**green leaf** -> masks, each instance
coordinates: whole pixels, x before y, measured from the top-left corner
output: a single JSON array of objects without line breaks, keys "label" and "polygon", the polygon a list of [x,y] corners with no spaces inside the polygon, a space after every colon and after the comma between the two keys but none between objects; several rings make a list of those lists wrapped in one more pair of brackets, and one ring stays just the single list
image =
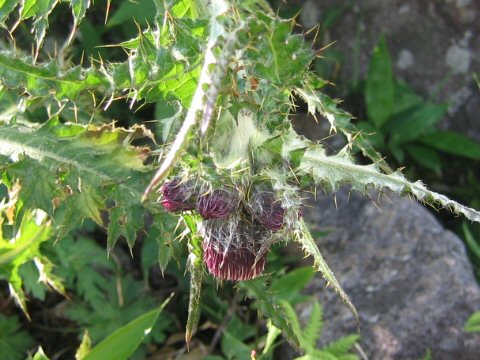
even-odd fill
[{"label": "green leaf", "polygon": [[279,303],[283,309],[286,318],[295,336],[299,339],[300,347],[308,351],[310,348],[309,344],[306,343],[302,333],[299,320],[293,308],[288,301],[280,300]]},{"label": "green leaf", "polygon": [[91,340],[88,334],[88,331],[84,331],[81,343],[77,350],[75,354],[75,360],[80,360],[87,356],[88,354],[91,350]]},{"label": "green leaf", "polygon": [[141,252],[141,265],[143,273],[143,278],[148,281],[149,277],[149,271],[152,266],[157,265],[158,261],[159,253],[158,255],[159,247],[159,243],[157,238],[160,231],[156,228],[153,228],[153,235],[152,232],[152,227],[149,232],[142,245]]},{"label": "green leaf", "polygon": [[394,116],[403,112],[406,110],[414,108],[423,105],[424,101],[421,96],[417,94],[405,83],[395,78],[395,93],[393,105],[392,114]]},{"label": "green leaf", "polygon": [[307,354],[303,356],[295,358],[294,360],[338,360],[338,358],[326,352],[320,350],[316,350],[311,354]]},{"label": "green leaf", "polygon": [[471,139],[460,133],[445,131],[439,131],[422,136],[419,141],[436,149],[453,155],[465,157],[470,159],[479,160],[480,158],[480,144],[471,140]]},{"label": "green leaf", "polygon": [[398,144],[394,143],[390,143],[389,145],[388,143],[388,148],[397,162],[397,163],[402,164],[404,163],[405,157],[405,152],[403,148]]},{"label": "green leaf", "polygon": [[227,324],[226,329],[230,334],[236,338],[241,341],[245,341],[248,339],[256,336],[257,330],[253,324],[250,324],[243,319],[236,315],[238,314],[233,314]]},{"label": "green leaf", "polygon": [[155,117],[161,125],[161,140],[165,143],[172,138],[171,129],[178,130],[179,122],[184,115],[183,109],[180,104],[176,102],[172,105],[168,104],[164,102],[157,102],[155,109]]},{"label": "green leaf", "polygon": [[469,250],[474,254],[477,259],[480,259],[480,245],[475,238],[470,228],[469,224],[468,224],[464,221],[462,224],[462,230],[466,244]]},{"label": "green leaf", "polygon": [[90,6],[90,0],[71,0],[72,13],[74,18],[75,25],[78,26],[81,22],[85,15],[86,11]]},{"label": "green leaf", "polygon": [[320,337],[323,325],[323,312],[320,304],[316,300],[313,304],[312,309],[310,314],[310,318],[306,325],[302,331],[302,336],[303,340],[308,347],[315,348],[316,344]]},{"label": "green leaf", "polygon": [[414,143],[412,144],[406,144],[405,150],[417,163],[426,168],[432,170],[438,174],[442,173],[441,172],[441,159],[435,150],[428,146],[421,145],[421,144]]},{"label": "green leaf", "polygon": [[427,348],[425,356],[420,359],[421,360],[432,360],[431,352],[430,349]]},{"label": "green leaf", "polygon": [[228,331],[224,331],[223,334],[221,343],[222,351],[227,357],[229,359],[241,360],[245,359],[249,359],[252,351],[252,349],[232,335]]},{"label": "green leaf", "polygon": [[158,247],[158,263],[163,274],[166,269],[172,257],[172,251],[171,247],[167,245],[163,240],[162,242],[159,238]]},{"label": "green leaf", "polygon": [[20,360],[24,359],[24,355],[28,348],[30,348],[33,344],[33,339],[26,331],[22,330],[22,326],[17,316],[6,316],[0,313],[0,354],[2,354],[2,360]]},{"label": "green leaf", "polygon": [[168,299],[164,301],[160,307],[145,314],[137,318],[126,325],[120,328],[93,348],[83,360],[115,359],[117,360],[128,359],[138,347],[143,339],[151,330],[157,320],[160,313],[173,296],[173,293]]},{"label": "green leaf", "polygon": [[194,18],[199,15],[203,15],[206,11],[202,2],[191,0],[181,0],[173,2],[170,10],[173,16],[178,17],[185,17]]},{"label": "green leaf", "polygon": [[103,304],[105,301],[103,289],[107,288],[112,278],[100,274],[108,274],[115,273],[114,261],[106,257],[105,249],[100,246],[93,240],[87,237],[81,237],[74,239],[71,235],[54,245],[52,250],[56,255],[58,267],[56,273],[64,279],[68,288],[75,289],[76,295],[88,303],[99,304]]},{"label": "green leaf", "polygon": [[301,297],[299,294],[310,281],[314,274],[312,267],[308,266],[309,267],[304,267],[293,270],[278,278],[273,280],[268,290],[273,294],[274,294],[277,299],[285,300],[291,303],[295,303],[298,298]]},{"label": "green leaf", "polygon": [[339,357],[346,354],[351,351],[354,345],[359,341],[360,337],[357,335],[349,335],[330,343],[321,349],[331,354]]},{"label": "green leaf", "polygon": [[43,210],[52,217],[54,212],[52,199],[56,198],[60,194],[48,168],[46,168],[40,163],[28,161],[20,161],[10,167],[10,171],[15,177],[17,176],[22,178],[22,188],[21,197],[25,207],[30,209],[34,209],[38,208]]},{"label": "green leaf", "polygon": [[82,50],[85,51],[85,55],[90,57],[108,59],[108,53],[105,48],[101,47],[102,43],[103,44],[101,36],[102,34],[101,30],[95,27],[90,21],[86,20],[81,23],[78,29],[81,35],[82,45]]},{"label": "green leaf", "polygon": [[391,135],[390,142],[394,144],[400,144],[416,139],[432,130],[434,125],[445,116],[448,106],[445,104],[436,104],[427,102],[417,107],[411,108],[389,119],[388,123],[385,124],[384,131],[389,133]]},{"label": "green leaf", "polygon": [[271,294],[265,286],[263,278],[259,278],[251,280],[237,283],[238,287],[247,291],[248,295],[256,299],[258,308],[260,312],[271,320],[273,325],[281,330],[288,342],[294,346],[298,347],[300,343],[299,339],[287,317],[286,318],[285,310],[279,303],[272,293]]},{"label": "green leaf", "polygon": [[148,22],[152,22],[157,12],[156,6],[152,0],[139,0],[134,2],[132,1],[125,1],[121,3],[121,4],[115,12],[109,19],[107,23],[107,27],[112,27],[120,25],[127,23],[131,23],[132,18],[141,26],[145,26]]},{"label": "green leaf", "polygon": [[110,218],[110,222],[107,241],[108,251],[112,250],[120,234],[124,236],[130,249],[134,246],[137,236],[137,232],[143,228],[144,224],[144,211],[140,204],[130,204],[126,206],[119,205],[113,209]]},{"label": "green leaf", "polygon": [[357,355],[353,354],[345,354],[340,356],[339,355],[338,360],[360,360],[360,359]]},{"label": "green leaf", "polygon": [[464,331],[469,332],[480,332],[480,311],[477,311],[470,316],[467,321],[464,328]]},{"label": "green leaf", "polygon": [[33,261],[23,263],[19,269],[19,276],[22,277],[24,290],[35,298],[43,301],[45,300],[45,296],[48,290],[44,282],[39,281],[40,275],[38,270]]},{"label": "green leaf", "polygon": [[473,73],[473,78],[476,83],[478,88],[480,89],[480,73],[476,72],[477,73]]},{"label": "green leaf", "polygon": [[6,19],[16,6],[18,4],[18,0],[1,0],[0,3],[0,24],[4,25],[3,24],[3,21],[6,20]]},{"label": "green leaf", "polygon": [[280,335],[281,334],[281,330],[276,327],[272,324],[270,318],[267,322],[267,328],[268,330],[264,348],[262,354],[266,354],[273,350],[275,342],[279,334]]},{"label": "green leaf", "polygon": [[39,346],[36,352],[32,358],[31,356],[27,359],[32,360],[50,360],[45,354],[41,346]]},{"label": "green leaf", "polygon": [[39,211],[29,212],[25,213],[19,228],[13,238],[14,241],[4,239],[0,232],[0,278],[8,281],[11,294],[15,299],[23,312],[28,318],[26,299],[23,289],[23,280],[19,272],[21,266],[27,262],[34,261],[38,263],[37,268],[42,267],[41,279],[48,285],[55,285],[54,288],[63,293],[63,287],[58,283],[54,281],[50,283],[51,266],[43,266],[40,248],[41,244],[50,239],[51,228],[46,218],[46,214]]},{"label": "green leaf", "polygon": [[365,146],[364,142],[369,145],[375,149],[385,149],[385,135],[381,131],[374,127],[370,122],[362,121],[355,124],[359,132],[360,139],[356,140],[354,144],[358,146]]},{"label": "green leaf", "polygon": [[[130,273],[122,277],[118,269],[116,273],[105,276],[102,282],[97,281],[95,285],[99,286],[100,300],[88,302],[82,302],[78,301],[71,303],[69,307],[65,310],[65,315],[87,329],[92,340],[95,343],[104,338],[133,319],[144,313],[146,309],[150,309],[155,305],[153,296],[146,296],[147,294],[144,281],[135,281]],[[155,326],[153,332],[162,331]],[[97,273],[96,277],[100,277]]]},{"label": "green leaf", "polygon": [[394,82],[390,55],[384,38],[382,36],[379,42],[374,49],[370,63],[366,82],[365,97],[367,112],[369,120],[379,129],[385,123],[392,113],[393,102],[394,98]]}]

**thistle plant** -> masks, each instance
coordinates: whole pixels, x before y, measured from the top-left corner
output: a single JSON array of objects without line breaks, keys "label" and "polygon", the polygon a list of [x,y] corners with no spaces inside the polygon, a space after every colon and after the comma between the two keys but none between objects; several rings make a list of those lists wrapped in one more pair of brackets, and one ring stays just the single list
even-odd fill
[{"label": "thistle plant", "polygon": [[[189,255],[186,266],[190,274],[190,295],[186,339],[190,342],[200,318],[201,285],[207,273],[221,280],[234,281],[259,303],[259,308],[293,345],[299,345],[299,340],[285,315],[285,308],[274,302],[253,279],[263,274],[269,249],[274,243],[294,241],[313,259],[315,268],[358,318],[354,307],[324,260],[301,215],[302,191],[319,187],[326,192],[334,192],[344,185],[367,196],[371,190],[409,196],[429,205],[446,208],[473,221],[480,221],[480,213],[427,189],[420,181],[409,182],[399,170],[392,172],[377,152],[367,146],[351,122],[351,116],[321,91],[328,83],[309,69],[317,54],[301,34],[292,34],[296,21],[280,19],[265,1],[189,0],[166,1],[154,0],[157,10],[154,22],[133,38],[116,45],[128,53],[124,62],[98,61],[87,67],[69,62],[65,54],[77,28],[91,5],[90,1],[70,1],[74,20],[73,32],[67,36],[61,52],[50,54],[42,48],[50,14],[59,1],[50,1],[34,6],[27,1],[5,1],[0,12],[0,24],[14,35],[19,23],[30,20],[35,37],[35,52],[13,46],[12,40],[0,40],[0,102],[2,106],[0,121],[0,150],[2,182],[10,193],[4,211],[13,221],[36,209],[41,209],[53,222],[52,228],[58,241],[87,218],[107,229],[107,251],[111,251],[120,237],[124,237],[131,249],[135,244],[137,232],[144,229],[146,213],[153,217],[153,225],[143,231],[158,235],[163,245],[166,224],[177,221],[184,227],[180,240],[187,244]],[[143,125],[120,128],[104,112],[114,101],[127,101],[131,107],[154,103],[176,110],[175,115],[158,122],[163,138],[158,137]],[[319,121],[328,121],[332,131],[344,134],[348,142],[347,147],[329,156],[321,143],[309,141],[293,129],[289,116],[300,101],[306,102],[310,113]],[[351,149],[355,143],[372,162],[369,166],[356,164]],[[17,277],[11,292],[26,311],[25,299]]]}]

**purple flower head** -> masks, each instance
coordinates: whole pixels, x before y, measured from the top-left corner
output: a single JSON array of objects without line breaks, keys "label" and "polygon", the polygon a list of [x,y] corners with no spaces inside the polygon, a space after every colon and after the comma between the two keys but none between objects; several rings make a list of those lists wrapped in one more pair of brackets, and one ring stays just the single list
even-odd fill
[{"label": "purple flower head", "polygon": [[253,191],[249,199],[248,209],[254,219],[264,226],[267,230],[278,231],[283,227],[284,223],[285,210],[282,206],[280,200],[276,198],[274,192],[270,191],[264,191],[260,190],[258,191]]},{"label": "purple flower head", "polygon": [[239,196],[222,189],[216,189],[211,192],[201,196],[198,199],[196,208],[199,213],[204,220],[211,219],[222,219],[226,218],[231,214],[238,208],[239,200]]},{"label": "purple flower head", "polygon": [[174,179],[170,181],[165,183],[164,183],[160,189],[162,196],[160,202],[167,211],[172,212],[182,211],[189,210],[193,210],[195,207],[194,190],[189,182],[181,182],[180,179]]},{"label": "purple flower head", "polygon": [[210,220],[205,222],[203,249],[204,251],[203,258],[209,272],[218,279],[234,281],[242,281],[251,279],[259,276],[264,271],[266,260],[266,249],[261,254],[262,246],[266,240],[264,231],[259,224],[248,223],[244,220],[230,219],[228,221]]}]

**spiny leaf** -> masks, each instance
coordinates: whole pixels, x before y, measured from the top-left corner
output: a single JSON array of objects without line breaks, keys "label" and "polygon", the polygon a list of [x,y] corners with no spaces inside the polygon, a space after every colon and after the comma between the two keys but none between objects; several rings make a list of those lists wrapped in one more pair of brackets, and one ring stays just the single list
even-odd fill
[{"label": "spiny leaf", "polygon": [[465,206],[442,195],[427,189],[420,181],[410,182],[398,171],[391,174],[385,174],[381,172],[376,164],[366,165],[357,165],[351,159],[346,149],[333,156],[327,156],[324,149],[319,145],[314,145],[304,153],[299,171],[304,174],[308,174],[312,176],[316,183],[325,186],[328,190],[335,191],[343,184],[348,184],[352,186],[352,189],[364,193],[373,188],[380,191],[390,190],[399,195],[412,195],[418,200],[433,206],[439,205],[452,211],[463,215],[470,220],[480,222],[480,212]]},{"label": "spiny leaf", "polygon": [[[0,23],[2,26],[4,21],[17,6],[19,6],[19,18],[11,30],[12,31],[22,22],[27,19],[33,18],[33,26],[31,31],[35,33],[35,38],[37,53],[42,44],[46,34],[47,29],[49,25],[49,18],[53,10],[62,1],[56,0],[2,0],[0,3]],[[90,0],[71,0],[72,15],[75,23],[75,27],[79,25],[90,5]]]},{"label": "spiny leaf", "polygon": [[[269,13],[262,17],[255,14],[257,18],[251,27],[251,31],[252,43],[254,43],[254,49],[247,49],[248,59],[254,63],[253,74],[260,79],[268,79],[269,82],[283,87],[294,86],[298,86],[303,79],[308,64],[314,59],[314,53],[305,43],[303,36],[296,34],[292,34],[292,27],[294,23],[292,20],[284,20],[274,16]],[[258,9],[253,11],[259,12],[263,10]]]},{"label": "spiny leaf", "polygon": [[82,21],[85,15],[87,10],[90,6],[91,3],[90,0],[71,0],[72,13],[74,18],[74,26],[77,27]]},{"label": "spiny leaf", "polygon": [[301,87],[297,87],[294,89],[307,104],[309,113],[316,119],[317,112],[329,121],[332,131],[340,130],[347,138],[350,144],[356,146],[362,151],[363,155],[369,158],[374,162],[378,164],[384,173],[391,173],[393,172],[383,158],[372,146],[369,140],[371,134],[362,132],[361,130],[357,129],[355,125],[351,123],[352,115],[346,111],[338,107],[338,101],[332,99],[326,95],[314,90],[314,87],[311,83],[312,80],[307,82]]},{"label": "spiny leaf", "polygon": [[127,241],[128,246],[132,249],[137,237],[137,232],[143,228],[144,224],[144,215],[143,208],[138,204],[131,204],[125,207],[119,204],[110,210],[110,221],[108,229],[107,244],[107,250],[110,252],[114,247],[116,242],[121,235],[123,235]]},{"label": "spiny leaf", "polygon": [[[235,30],[231,32],[227,32],[223,25],[217,18],[227,12],[228,8],[227,3],[222,0],[216,0],[212,2],[211,14],[210,31],[207,46],[204,52],[204,61],[197,86],[185,118],[179,131],[177,134],[173,143],[153,178],[147,187],[142,198],[142,202],[157,184],[159,184],[171,169],[178,158],[181,155],[189,136],[190,131],[197,122],[200,115],[202,122],[202,132],[205,133],[209,125],[211,117],[215,109],[215,105],[219,87],[225,73],[230,60],[230,57],[235,49],[237,40],[237,32],[244,28],[244,24],[242,24]],[[224,45],[221,49],[220,57],[215,56],[214,52],[220,45],[223,38],[227,39]],[[208,90],[204,90],[207,85]],[[212,66],[214,70],[212,74]]]},{"label": "spiny leaf", "polygon": [[287,318],[284,309],[270,292],[266,289],[263,278],[258,278],[252,280],[240,282],[236,286],[247,291],[248,295],[256,300],[259,311],[271,319],[273,325],[281,330],[283,334],[289,343],[296,347],[299,347],[300,341],[292,325]]},{"label": "spiny leaf", "polygon": [[33,28],[32,30],[35,34],[35,39],[37,51],[37,55],[39,49],[42,44],[45,37],[46,31],[48,27],[48,18],[54,7],[58,4],[59,0],[24,0],[20,2],[20,18],[17,23],[14,27],[24,20],[33,17]]},{"label": "spiny leaf", "polygon": [[189,344],[192,337],[195,333],[197,328],[200,317],[200,304],[201,290],[203,278],[203,274],[204,270],[201,260],[191,253],[188,260],[189,264],[190,280],[190,294],[188,312],[188,319],[187,321],[185,339],[187,344]]},{"label": "spiny leaf", "polygon": [[57,275],[53,273],[54,266],[47,256],[40,254],[33,258],[34,263],[38,271],[39,275],[38,281],[46,285],[50,289],[52,289],[61,294],[66,296],[65,289],[63,283],[63,279]]},{"label": "spiny leaf", "polygon": [[33,64],[33,59],[27,57],[21,58],[9,51],[0,51],[0,75],[6,87],[15,89],[23,87],[27,92],[33,96],[50,96],[53,94],[58,100],[65,99],[75,99],[81,91],[91,89],[107,91],[111,87],[111,83],[104,73],[94,68],[86,69],[79,67],[75,67],[63,72],[56,62],[52,62],[43,64]]},{"label": "spiny leaf", "polygon": [[204,272],[202,257],[202,239],[197,234],[197,220],[195,216],[185,214],[183,217],[190,232],[188,242],[189,254],[187,262],[187,268],[190,273],[190,294],[185,339],[188,346],[192,337],[196,331],[200,317],[200,301],[202,284]]},{"label": "spiny leaf", "polygon": [[320,272],[327,282],[327,285],[332,286],[334,290],[349,308],[356,319],[357,323],[359,322],[358,314],[355,308],[351,302],[348,296],[344,291],[333,274],[320,252],[303,219],[298,222],[298,227],[295,231],[295,241],[299,243],[307,254],[313,257],[315,268]]},{"label": "spiny leaf", "polygon": [[[148,130],[137,128],[126,130],[109,126],[98,127],[74,124],[63,124],[54,119],[36,129],[18,125],[0,127],[0,153],[10,159],[10,163],[2,164],[2,168],[10,177],[19,179],[22,186],[20,197],[29,206],[38,206],[50,214],[54,213],[56,224],[60,226],[59,239],[65,235],[85,218],[89,218],[102,225],[101,211],[106,208],[106,198],[113,200],[117,205],[112,212],[112,218],[108,241],[110,250],[120,235],[124,235],[131,247],[135,241],[136,233],[143,225],[143,219],[139,201],[145,180],[144,173],[150,169],[143,164],[142,158],[146,149],[133,147],[128,144],[133,138],[149,136]],[[43,184],[32,184],[32,173],[42,176],[37,181],[44,180]]]}]

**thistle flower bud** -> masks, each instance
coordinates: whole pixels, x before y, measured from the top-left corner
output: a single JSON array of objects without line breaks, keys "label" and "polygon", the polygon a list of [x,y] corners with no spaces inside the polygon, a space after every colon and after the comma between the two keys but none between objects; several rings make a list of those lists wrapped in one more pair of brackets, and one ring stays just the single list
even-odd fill
[{"label": "thistle flower bud", "polygon": [[222,189],[216,189],[211,192],[201,196],[198,199],[196,208],[199,213],[203,219],[222,219],[226,218],[234,212],[238,208],[239,202],[239,198],[238,194],[231,193],[226,190]]},{"label": "thistle flower bud", "polygon": [[181,182],[180,179],[174,179],[170,181],[165,183],[164,183],[160,189],[162,196],[160,202],[165,209],[170,212],[175,212],[179,211],[192,210],[195,208],[195,201],[194,190],[188,182]]},{"label": "thistle flower bud", "polygon": [[248,280],[257,277],[263,272],[266,261],[266,251],[261,255],[260,250],[266,239],[266,233],[259,224],[249,223],[243,219],[238,220],[234,217],[227,221],[211,220],[205,222],[203,248],[204,252],[203,257],[209,272],[215,277],[222,280],[241,281]]},{"label": "thistle flower bud", "polygon": [[254,191],[250,197],[248,205],[248,209],[254,219],[264,226],[267,230],[278,231],[283,227],[284,223],[285,210],[282,205],[279,199],[277,199],[272,191],[264,191],[260,190],[258,191]]}]

